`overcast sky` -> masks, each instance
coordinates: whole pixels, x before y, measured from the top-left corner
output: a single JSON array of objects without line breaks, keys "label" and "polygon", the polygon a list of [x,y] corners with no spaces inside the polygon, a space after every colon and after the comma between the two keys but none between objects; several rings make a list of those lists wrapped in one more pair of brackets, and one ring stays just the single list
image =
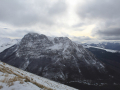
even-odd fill
[{"label": "overcast sky", "polygon": [[66,36],[71,38],[75,40],[120,40],[120,0],[0,0],[0,37],[18,38],[22,38],[23,36],[29,32],[36,32],[42,34],[44,34],[50,36]]}]

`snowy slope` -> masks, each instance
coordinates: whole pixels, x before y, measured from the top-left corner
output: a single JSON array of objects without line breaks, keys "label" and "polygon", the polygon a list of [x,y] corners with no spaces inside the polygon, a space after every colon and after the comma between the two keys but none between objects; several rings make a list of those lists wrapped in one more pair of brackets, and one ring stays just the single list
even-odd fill
[{"label": "snowy slope", "polygon": [[5,73],[7,72],[1,72],[0,70],[0,90],[42,90],[42,88],[40,88],[30,82],[25,82],[24,79],[21,78],[13,74]]},{"label": "snowy slope", "polygon": [[0,38],[0,52],[1,52],[10,47],[14,45],[19,43],[21,41],[19,39],[15,39],[5,38]]},{"label": "snowy slope", "polygon": [[71,87],[65,85],[52,81],[49,80],[33,74],[29,73],[14,67],[9,65],[2,62],[0,62],[0,90],[78,90]]}]

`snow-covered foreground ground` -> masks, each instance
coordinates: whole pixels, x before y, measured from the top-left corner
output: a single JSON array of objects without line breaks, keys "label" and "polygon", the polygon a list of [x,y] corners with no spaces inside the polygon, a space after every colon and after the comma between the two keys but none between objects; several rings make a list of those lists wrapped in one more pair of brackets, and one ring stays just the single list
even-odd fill
[{"label": "snow-covered foreground ground", "polygon": [[0,62],[0,90],[78,90],[71,87],[55,82],[44,78],[33,74],[19,69],[9,65],[2,62]]},{"label": "snow-covered foreground ground", "polygon": [[0,72],[0,90],[42,90],[42,88],[39,88],[39,87],[35,85],[30,82],[25,82],[24,79],[21,78],[13,74],[11,74]]}]

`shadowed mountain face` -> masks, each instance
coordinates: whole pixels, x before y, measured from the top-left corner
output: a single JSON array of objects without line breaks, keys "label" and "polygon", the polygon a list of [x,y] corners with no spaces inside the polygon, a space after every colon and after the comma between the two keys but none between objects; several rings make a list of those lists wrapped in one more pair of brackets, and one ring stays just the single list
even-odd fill
[{"label": "shadowed mountain face", "polygon": [[105,51],[106,50],[96,49],[98,48],[94,48],[90,47],[92,48],[86,48],[91,52],[100,60],[105,63],[105,64],[113,69],[119,73],[120,73],[120,53],[118,52],[115,53],[114,51],[114,53]]},{"label": "shadowed mountain face", "polygon": [[[75,82],[87,84],[92,84],[93,82],[98,83],[104,82],[104,83],[109,81],[110,80],[111,80],[111,75],[110,77],[109,73],[104,65],[94,57],[94,55],[80,45],[77,44],[71,41],[69,38],[65,37],[57,37],[52,40],[49,40],[47,36],[40,34],[42,35],[40,35],[36,33],[28,33],[28,34],[24,36],[20,43],[11,47],[10,48],[5,50],[4,52],[0,53],[0,60],[14,66],[30,72],[47,78],[53,80],[63,83],[67,84],[73,82],[71,83]],[[115,78],[113,77],[112,77],[113,80]]]}]

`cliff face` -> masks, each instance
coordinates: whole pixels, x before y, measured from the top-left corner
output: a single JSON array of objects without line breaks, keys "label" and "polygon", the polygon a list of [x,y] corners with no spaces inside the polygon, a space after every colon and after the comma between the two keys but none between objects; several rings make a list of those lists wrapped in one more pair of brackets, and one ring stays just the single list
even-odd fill
[{"label": "cliff face", "polygon": [[17,45],[15,45],[1,53],[0,54],[0,60],[14,66],[22,69],[36,74],[62,83],[77,82],[83,82],[84,80],[88,80],[88,82],[92,80],[95,80],[104,79],[107,77],[109,77],[106,70],[105,66],[98,60],[94,57],[94,55],[81,46],[71,41],[69,38],[65,37],[56,37],[52,40],[51,40],[46,36],[42,34],[32,33],[28,33],[28,34],[24,36],[20,43]]}]

